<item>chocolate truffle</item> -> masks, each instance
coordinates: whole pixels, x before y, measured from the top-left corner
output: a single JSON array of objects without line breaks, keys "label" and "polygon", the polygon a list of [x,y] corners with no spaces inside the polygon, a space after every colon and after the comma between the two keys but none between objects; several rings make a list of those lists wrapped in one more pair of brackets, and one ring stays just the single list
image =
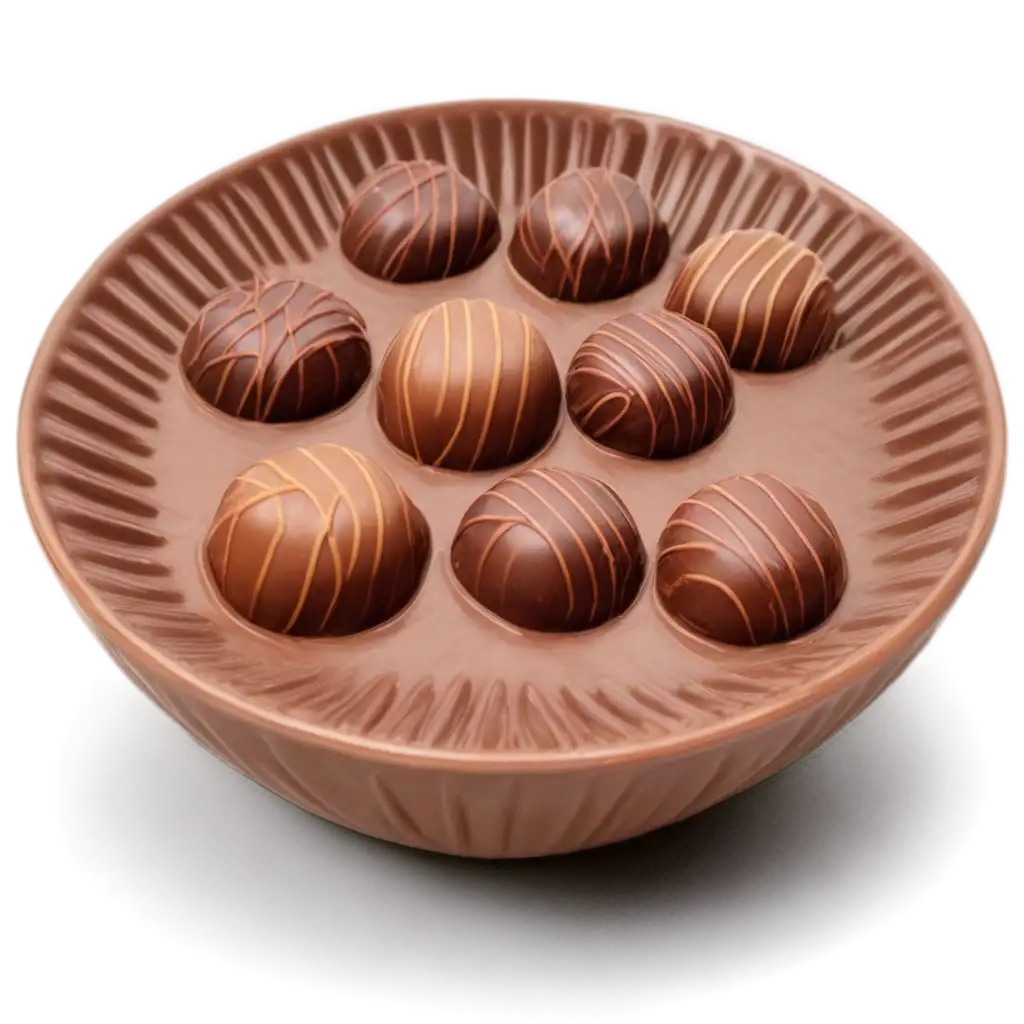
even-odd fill
[{"label": "chocolate truffle", "polygon": [[835,334],[835,289],[819,256],[782,235],[761,229],[736,230],[708,239],[685,260],[666,299],[666,308],[683,314],[711,328],[720,337],[733,367],[746,370],[781,371],[797,368],[814,360],[830,348]]},{"label": "chocolate truffle", "polygon": [[296,636],[337,636],[355,633],[386,621],[405,607],[419,586],[430,551],[429,531],[423,516],[390,475],[359,452],[333,444],[326,443],[292,449],[257,463],[236,478],[224,495],[207,538],[206,553],[213,578],[228,604],[247,620],[265,629]]},{"label": "chocolate truffle", "polygon": [[451,548],[453,572],[471,596],[490,611],[518,627],[545,632],[571,632],[595,627],[623,613],[636,597],[644,576],[645,555],[635,522],[619,497],[603,482],[581,474],[551,468],[526,470],[505,478],[477,499],[465,513]]},{"label": "chocolate truffle", "polygon": [[663,606],[676,620],[695,632],[725,643],[749,646],[785,641],[820,625],[836,608],[846,585],[846,564],[838,533],[820,504],[802,491],[769,474],[733,477],[701,489],[676,509],[660,538],[656,575],[657,591]]},{"label": "chocolate truffle", "polygon": [[341,248],[348,259],[365,273],[388,281],[403,283],[431,281],[461,274],[478,266],[496,249],[501,235],[494,204],[463,174],[431,159],[387,163],[360,184],[349,203],[341,234]]},{"label": "chocolate truffle", "polygon": [[587,168],[565,172],[538,191],[520,215],[509,250],[510,263],[523,279],[549,298],[586,302],[609,300],[631,292],[650,282],[663,266],[669,250],[669,230],[652,203],[636,181],[626,175],[603,168]]},{"label": "chocolate truffle", "polygon": [[489,301],[460,299],[440,304],[418,315],[397,334],[383,360],[378,385],[378,418],[385,434],[395,446],[424,465],[467,471],[492,469],[516,463],[536,453],[550,438],[560,415],[561,387],[555,364],[546,343],[527,316]]},{"label": "chocolate truffle", "polygon": [[719,340],[710,330],[673,312],[628,313],[601,326],[586,339],[571,361],[566,381],[566,397],[569,413],[578,427],[596,442],[625,454],[650,458],[669,458],[690,454],[719,436],[731,417],[734,404],[732,373]]},{"label": "chocolate truffle", "polygon": [[335,410],[354,397],[370,372],[371,360],[364,319],[351,305],[329,292],[299,280],[256,280],[224,291],[205,306],[187,332],[181,354],[183,370],[194,390],[208,403],[226,413],[249,420],[280,422],[306,420]]}]

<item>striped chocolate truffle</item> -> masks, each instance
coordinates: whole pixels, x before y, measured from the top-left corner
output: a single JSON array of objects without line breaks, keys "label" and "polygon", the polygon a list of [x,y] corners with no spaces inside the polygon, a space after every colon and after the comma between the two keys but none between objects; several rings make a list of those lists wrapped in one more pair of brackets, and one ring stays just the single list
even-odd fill
[{"label": "striped chocolate truffle", "polygon": [[703,488],[676,509],[660,537],[655,583],[662,606],[679,622],[694,632],[722,642],[748,646],[783,642],[821,625],[837,606],[846,585],[846,562],[837,530],[819,503],[802,491],[773,476],[761,473],[730,478]]},{"label": "striped chocolate truffle", "polygon": [[582,431],[600,444],[625,454],[648,458],[669,458],[688,455],[720,436],[732,416],[734,405],[732,374],[720,342],[710,330],[676,313],[628,313],[601,326],[586,339],[571,361],[566,380],[566,401],[571,418]]},{"label": "striped chocolate truffle", "polygon": [[481,264],[497,247],[501,233],[496,208],[469,179],[454,169],[432,160],[414,160],[387,163],[360,184],[349,203],[341,233],[341,250],[354,265],[369,275],[399,284],[439,280],[467,272]]},{"label": "striped chocolate truffle", "polygon": [[464,515],[450,550],[454,574],[469,594],[488,610],[517,627],[546,632],[570,632],[591,629],[623,613],[635,599],[644,577],[645,555],[636,524],[620,498],[605,483],[585,475],[554,468],[526,470],[505,478],[477,499]]},{"label": "striped chocolate truffle", "polygon": [[667,296],[665,308],[685,315],[711,328],[720,337],[733,367],[746,370],[783,371],[806,365],[830,349],[835,334],[835,289],[818,255],[780,234],[763,229],[734,230],[707,240],[686,259]]},{"label": "striped chocolate truffle", "polygon": [[298,279],[256,280],[226,290],[204,306],[187,332],[180,357],[184,373],[195,392],[209,404],[230,415],[255,421],[280,422],[305,420],[331,412],[348,402],[358,391],[370,373],[371,361],[365,322],[355,308],[332,293]]},{"label": "striped chocolate truffle", "polygon": [[390,619],[407,605],[419,586],[430,553],[429,531],[425,519],[389,473],[358,452],[329,442],[292,449],[252,465],[232,482],[221,502],[206,540],[206,556],[214,581],[228,604],[248,621],[269,631],[296,636],[339,636],[359,632]]},{"label": "striped chocolate truffle", "polygon": [[635,180],[624,174],[599,167],[569,170],[547,184],[529,202],[518,219],[509,250],[510,263],[523,279],[549,298],[582,302],[609,300],[627,294],[650,282],[660,272],[669,251],[669,229],[650,200]]},{"label": "striped chocolate truffle", "polygon": [[560,416],[561,388],[558,372],[548,346],[530,320],[521,313],[485,300],[457,299],[432,307],[412,319],[397,335],[382,361],[377,394],[378,419],[386,436],[399,449],[424,465],[464,471],[486,470],[507,466],[532,456],[549,441]]}]

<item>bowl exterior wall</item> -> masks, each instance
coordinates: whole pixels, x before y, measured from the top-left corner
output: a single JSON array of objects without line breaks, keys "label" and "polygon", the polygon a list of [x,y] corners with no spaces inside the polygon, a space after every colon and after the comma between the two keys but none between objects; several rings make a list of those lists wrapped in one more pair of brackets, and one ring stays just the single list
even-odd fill
[{"label": "bowl exterior wall", "polygon": [[815,749],[865,709],[912,661],[935,632],[935,625],[869,673],[864,674],[839,691],[788,716],[734,736],[729,741],[680,755],[652,758],[644,756],[553,771],[508,766],[482,771],[478,763],[445,767],[361,756],[298,740],[209,704],[133,661],[89,624],[117,665],[139,689],[208,750],[265,788],[315,815],[375,838],[439,853],[490,859],[526,858],[568,853],[615,843],[678,822],[764,780]]}]

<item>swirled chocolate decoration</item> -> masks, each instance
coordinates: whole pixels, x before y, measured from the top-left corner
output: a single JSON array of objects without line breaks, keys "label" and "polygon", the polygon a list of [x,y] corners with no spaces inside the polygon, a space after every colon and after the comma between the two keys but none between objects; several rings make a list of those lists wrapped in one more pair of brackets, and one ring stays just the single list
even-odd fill
[{"label": "swirled chocolate decoration", "polygon": [[804,492],[771,475],[761,473],[730,478],[701,489],[676,509],[660,537],[655,584],[663,607],[678,621],[693,631],[724,643],[751,646],[786,641],[822,624],[837,606],[846,586],[846,562],[837,530],[820,504]]},{"label": "swirled chocolate decoration", "polygon": [[573,632],[597,626],[623,613],[636,598],[644,575],[645,555],[636,524],[622,501],[608,485],[591,477],[554,468],[527,470],[508,476],[478,498],[465,513],[451,547],[452,570],[467,592],[484,607],[515,626],[545,632]]},{"label": "swirled chocolate decoration", "polygon": [[819,256],[776,232],[758,229],[732,231],[706,240],[685,260],[665,301],[666,309],[678,312],[711,328],[720,337],[734,369],[784,372],[807,364],[829,350],[835,336],[835,289]]},{"label": "swirled chocolate decoration", "polygon": [[555,362],[543,338],[526,315],[483,299],[460,299],[439,304],[415,317],[398,333],[383,360],[378,383],[378,419],[385,434],[396,447],[424,465],[467,471],[493,469],[517,463],[535,454],[549,441],[560,416],[561,386]]},{"label": "swirled chocolate decoration", "polygon": [[734,403],[732,374],[720,342],[711,331],[676,313],[628,313],[604,324],[586,339],[572,359],[566,381],[566,399],[569,412],[576,425],[596,442],[625,454],[648,458],[670,458],[690,454],[720,436],[732,415]]},{"label": "swirled chocolate decoration", "polygon": [[260,461],[237,477],[224,495],[207,538],[206,553],[212,576],[227,603],[245,619],[267,630],[295,636],[337,636],[351,634],[378,625],[402,610],[418,589],[431,547],[425,518],[388,473],[359,452],[330,443],[292,449]]},{"label": "swirled chocolate decoration", "polygon": [[547,184],[533,197],[520,215],[509,250],[510,263],[523,279],[549,298],[585,302],[608,300],[627,294],[650,282],[660,272],[669,251],[669,229],[649,198],[635,180],[621,173],[597,167],[567,171]]},{"label": "swirled chocolate decoration", "polygon": [[187,332],[181,354],[183,372],[196,393],[215,408],[239,418],[269,422],[299,421],[330,413],[346,403],[357,393],[370,372],[371,360],[364,319],[355,308],[332,293],[300,280],[257,280],[225,290],[203,308]]},{"label": "swirled chocolate decoration", "polygon": [[465,273],[483,263],[499,244],[500,228],[497,213],[491,201],[463,174],[432,159],[389,162],[363,181],[351,198],[341,231],[341,248],[348,259],[365,273],[390,282],[405,283],[432,281]]}]

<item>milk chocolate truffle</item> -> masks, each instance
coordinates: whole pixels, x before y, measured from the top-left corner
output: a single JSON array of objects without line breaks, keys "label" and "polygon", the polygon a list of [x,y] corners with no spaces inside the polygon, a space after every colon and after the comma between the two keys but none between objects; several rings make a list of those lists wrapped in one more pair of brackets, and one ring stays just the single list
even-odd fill
[{"label": "milk chocolate truffle", "polygon": [[204,307],[187,332],[181,354],[183,370],[194,390],[208,403],[226,413],[249,420],[280,422],[304,420],[331,412],[350,401],[369,375],[371,361],[365,322],[356,309],[333,294],[301,280],[257,280],[225,290]]},{"label": "milk chocolate truffle", "polygon": [[555,363],[543,338],[525,315],[485,300],[458,300],[442,303],[418,315],[399,332],[383,359],[378,385],[378,418],[385,434],[395,446],[424,465],[466,471],[494,469],[519,462],[536,453],[550,439],[560,414],[561,387]]},{"label": "milk chocolate truffle", "polygon": [[509,250],[510,263],[526,281],[549,298],[585,302],[609,300],[631,292],[650,282],[663,266],[669,250],[669,230],[652,203],[636,181],[626,175],[603,168],[588,168],[567,171],[540,189],[520,215]]},{"label": "milk chocolate truffle", "polygon": [[501,234],[495,207],[472,182],[456,170],[430,159],[387,163],[362,182],[351,199],[341,232],[341,248],[348,259],[365,273],[391,282],[404,283],[431,281],[461,274],[479,266],[497,247]]},{"label": "milk chocolate truffle", "polygon": [[773,476],[762,473],[730,478],[702,489],[676,509],[660,538],[656,575],[657,592],[664,608],[678,621],[695,632],[725,643],[750,646],[785,641],[818,626],[835,610],[846,585],[846,564],[838,532],[820,504],[802,491]]},{"label": "milk chocolate truffle", "polygon": [[772,230],[736,230],[708,239],[686,259],[666,299],[666,307],[710,327],[720,337],[733,367],[746,370],[783,371],[803,366],[829,350],[835,334],[835,289],[818,255]]},{"label": "milk chocolate truffle", "polygon": [[455,575],[471,596],[487,609],[516,626],[544,632],[571,632],[595,627],[623,613],[635,599],[644,576],[645,556],[636,524],[620,498],[605,483],[584,475],[553,468],[526,470],[505,478],[475,501],[463,517],[450,552]]},{"label": "milk chocolate truffle", "polygon": [[233,481],[223,498],[207,538],[206,553],[213,578],[228,604],[247,620],[270,631],[297,636],[337,636],[355,633],[383,622],[405,608],[419,586],[430,551],[429,531],[423,516],[389,474],[359,452],[333,444],[325,443],[290,450],[256,463]]},{"label": "milk chocolate truffle", "polygon": [[566,405],[575,424],[598,443],[628,455],[650,458],[670,458],[690,454],[721,435],[732,415],[734,404],[732,373],[719,340],[710,330],[672,312],[628,313],[601,326],[584,341],[571,362],[566,381]]}]

